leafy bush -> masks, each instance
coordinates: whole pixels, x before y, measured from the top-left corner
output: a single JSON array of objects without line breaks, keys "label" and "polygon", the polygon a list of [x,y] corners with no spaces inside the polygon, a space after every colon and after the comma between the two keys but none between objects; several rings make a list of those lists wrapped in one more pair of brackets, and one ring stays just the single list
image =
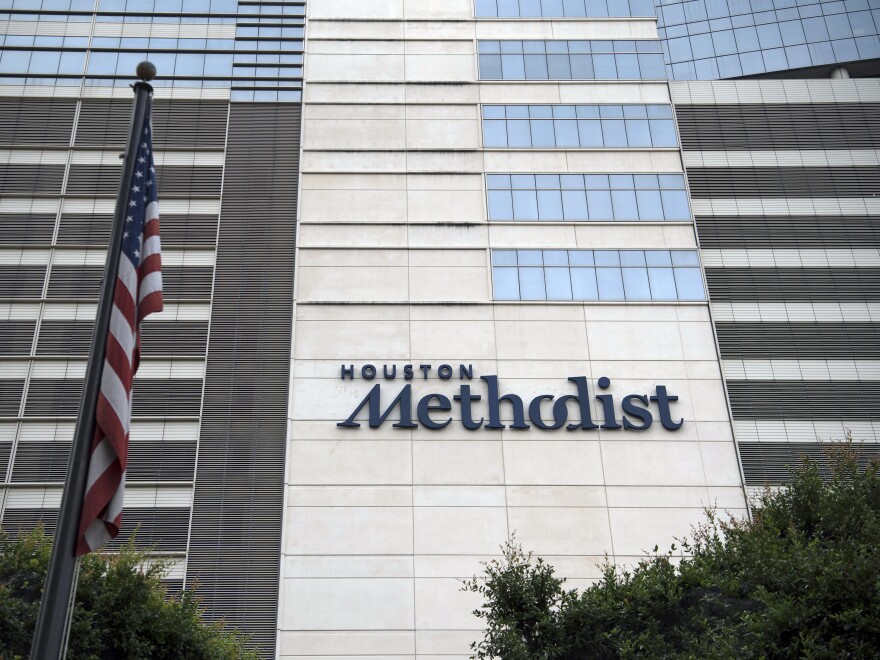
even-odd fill
[{"label": "leafy bush", "polygon": [[830,475],[824,480],[818,464],[807,460],[793,472],[789,486],[763,492],[756,504],[753,520],[725,519],[708,510],[705,523],[693,530],[693,541],[683,543],[684,558],[676,562],[671,551],[642,560],[631,572],[605,564],[602,579],[581,593],[564,588],[564,580],[555,577],[552,567],[526,553],[512,539],[503,548],[503,558],[486,563],[484,575],[465,582],[464,589],[482,595],[486,603],[474,613],[486,621],[485,638],[472,646],[477,660],[568,660],[616,658],[880,658],[880,472],[876,463],[861,467],[856,452],[847,444],[830,450]]},{"label": "leafy bush", "polygon": [[[67,658],[71,660],[90,659],[165,659],[210,660],[255,659],[260,656],[245,647],[245,638],[234,632],[226,631],[222,624],[205,624],[201,621],[198,601],[192,592],[185,591],[178,596],[170,596],[161,581],[168,568],[167,562],[148,560],[148,552],[137,550],[131,541],[115,554],[91,553],[82,559]],[[13,538],[0,531],[0,659],[28,657],[39,609],[39,603],[50,557],[52,540],[39,528],[32,533]]]}]

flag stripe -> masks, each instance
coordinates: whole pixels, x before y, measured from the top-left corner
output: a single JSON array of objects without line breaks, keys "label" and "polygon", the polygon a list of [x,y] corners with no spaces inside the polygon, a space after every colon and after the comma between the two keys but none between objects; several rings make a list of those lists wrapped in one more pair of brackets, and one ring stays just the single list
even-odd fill
[{"label": "flag stripe", "polygon": [[97,406],[90,414],[95,415],[95,431],[92,443],[87,486],[82,506],[77,547],[77,556],[94,550],[118,535],[122,517],[128,449],[133,378],[138,366],[140,347],[140,322],[151,313],[161,311],[163,307],[157,183],[152,150],[151,103],[149,99],[143,126],[136,127],[141,137],[136,153],[135,175],[123,188],[127,193],[121,252],[119,261]]}]

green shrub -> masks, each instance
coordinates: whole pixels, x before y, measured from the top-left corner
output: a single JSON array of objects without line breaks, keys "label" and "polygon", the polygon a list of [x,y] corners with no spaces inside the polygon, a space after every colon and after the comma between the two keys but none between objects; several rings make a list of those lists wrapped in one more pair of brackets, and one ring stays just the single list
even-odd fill
[{"label": "green shrub", "polygon": [[[161,581],[168,568],[167,562],[148,560],[148,552],[137,550],[131,541],[115,554],[92,553],[82,558],[67,659],[71,660],[92,659],[163,659],[212,660],[255,659],[260,656],[245,647],[245,638],[234,632],[226,631],[222,624],[206,624],[201,621],[198,601],[191,591],[185,591],[178,596],[169,595]],[[39,608],[39,602],[51,552],[51,539],[39,528],[32,533],[13,538],[0,531],[0,659],[28,658]]]},{"label": "green shrub", "polygon": [[851,445],[833,447],[829,456],[830,472],[825,480],[818,464],[807,460],[793,472],[790,485],[764,492],[756,504],[753,520],[723,519],[709,510],[705,522],[692,532],[692,541],[683,543],[684,558],[676,562],[672,551],[643,560],[629,572],[605,564],[601,580],[582,592],[567,590],[546,562],[535,560],[512,541],[503,546],[503,558],[486,564],[484,575],[465,582],[464,589],[482,595],[486,603],[474,613],[486,622],[485,638],[472,646],[476,659],[533,660],[566,660],[618,658],[880,658],[880,476],[877,463],[862,467]]}]

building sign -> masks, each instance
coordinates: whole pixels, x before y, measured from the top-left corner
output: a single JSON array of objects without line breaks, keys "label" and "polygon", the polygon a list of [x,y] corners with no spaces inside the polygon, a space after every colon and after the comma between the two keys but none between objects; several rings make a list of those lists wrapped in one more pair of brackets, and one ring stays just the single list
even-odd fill
[{"label": "building sign", "polygon": [[[603,376],[596,381],[596,394],[591,394],[591,387],[585,376],[568,376],[570,393],[562,395],[539,394],[527,402],[514,393],[502,393],[497,375],[479,376],[480,383],[472,387],[474,378],[472,365],[458,365],[458,379],[462,382],[452,396],[442,393],[428,393],[415,402],[415,416],[411,383],[395,389],[394,380],[410,381],[420,376],[425,381],[433,370],[433,365],[403,365],[398,372],[398,365],[381,365],[381,378],[387,382],[384,396],[381,383],[376,383],[364,398],[357,404],[348,418],[336,426],[355,429],[362,425],[354,420],[363,410],[367,411],[369,428],[380,428],[388,419],[395,428],[416,428],[420,425],[428,429],[439,430],[451,425],[455,416],[467,430],[527,429],[533,427],[547,431],[562,429],[569,431],[604,429],[639,431],[649,429],[657,417],[666,430],[675,431],[682,427],[684,419],[674,420],[671,405],[679,398],[669,393],[665,385],[656,385],[653,392],[627,394],[619,400],[619,410],[612,394],[603,392],[611,387],[610,379]],[[341,380],[360,378],[370,381],[379,378],[379,368],[368,363],[357,370],[354,365],[341,365]],[[440,380],[452,380],[455,372],[451,365],[443,364],[435,371]],[[591,398],[601,403],[602,419],[594,422],[590,406]],[[502,424],[502,407],[512,418],[512,424]],[[576,411],[575,421],[568,423],[571,411]]]}]

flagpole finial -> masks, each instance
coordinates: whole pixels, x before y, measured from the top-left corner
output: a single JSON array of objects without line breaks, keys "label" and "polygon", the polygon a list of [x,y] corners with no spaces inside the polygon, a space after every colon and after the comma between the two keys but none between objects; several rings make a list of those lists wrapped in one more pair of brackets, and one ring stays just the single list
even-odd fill
[{"label": "flagpole finial", "polygon": [[137,65],[136,72],[137,77],[141,80],[148,82],[154,79],[157,73],[155,65],[147,60],[141,62]]}]

